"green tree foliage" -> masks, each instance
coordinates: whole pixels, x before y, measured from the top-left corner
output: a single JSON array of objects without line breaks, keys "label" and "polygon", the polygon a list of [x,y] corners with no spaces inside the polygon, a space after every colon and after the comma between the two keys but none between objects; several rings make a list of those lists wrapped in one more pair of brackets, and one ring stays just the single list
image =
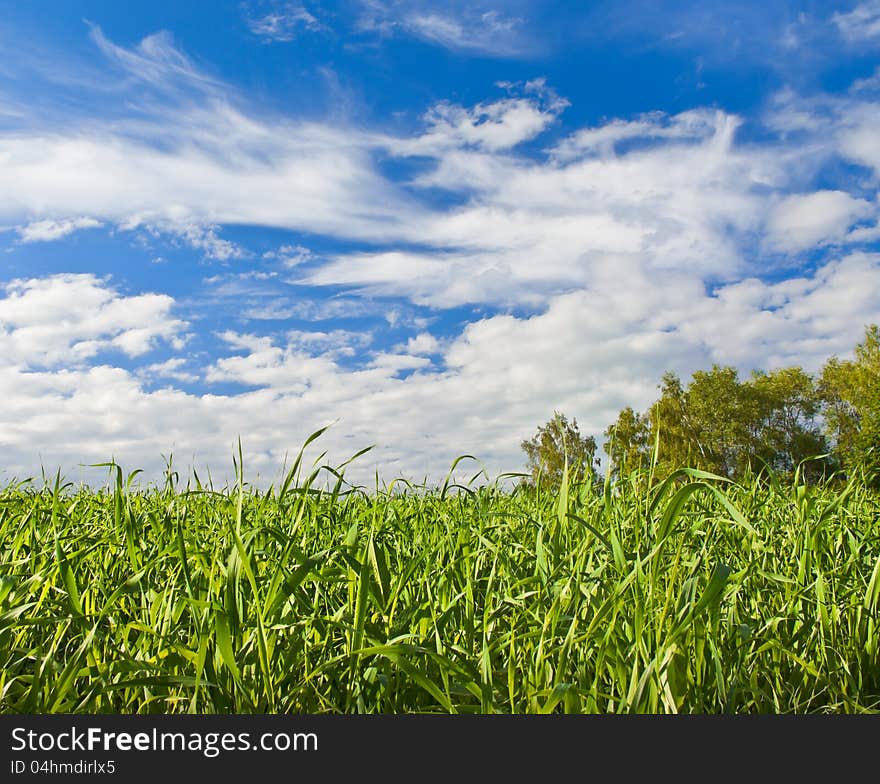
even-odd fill
[{"label": "green tree foliage", "polygon": [[521,446],[528,459],[528,468],[534,483],[539,481],[553,485],[560,484],[567,460],[571,479],[576,482],[583,481],[589,474],[594,474],[598,466],[596,440],[591,436],[582,436],[575,418],[570,423],[564,414],[555,411],[552,417],[545,425],[539,427],[531,439],[522,441]]},{"label": "green tree foliage", "polygon": [[[819,419],[821,412],[821,398],[816,380],[799,367],[788,367],[769,373],[753,373],[749,388],[753,403],[753,431],[751,435],[751,452],[779,473],[791,473],[803,460],[829,454],[830,446],[822,431]],[[825,458],[805,463],[802,470],[807,478],[816,478],[833,467],[833,461]]]},{"label": "green tree foliage", "polygon": [[647,413],[648,422],[650,423],[649,442],[652,448],[658,445],[657,436],[658,430],[662,432],[662,437],[656,457],[660,470],[665,473],[688,464],[694,451],[695,437],[688,409],[687,395],[678,376],[673,373],[665,373],[660,384],[660,398],[652,405]]},{"label": "green tree foliage", "polygon": [[612,475],[615,479],[647,465],[650,448],[650,419],[636,412],[632,407],[626,407],[620,413],[616,422],[605,430],[604,435],[606,440],[603,444],[604,450],[610,459]]},{"label": "green tree foliage", "polygon": [[824,407],[824,419],[828,436],[833,442],[842,463],[850,471],[859,470],[864,471],[868,479],[876,483],[880,481],[880,327],[871,324],[866,330],[864,341],[856,346],[854,360],[842,361],[836,357],[831,357],[822,370],[819,387]]},{"label": "green tree foliage", "polygon": [[748,379],[740,380],[736,368],[714,365],[711,370],[696,371],[686,386],[675,373],[666,373],[660,381],[658,398],[642,413],[627,406],[605,431],[603,445],[609,457],[611,475],[616,478],[630,474],[634,469],[651,467],[653,476],[659,479],[686,465],[733,478],[766,466],[779,475],[792,474],[800,465],[801,475],[813,481],[843,466],[849,473],[862,472],[867,481],[880,484],[880,326],[867,326],[864,340],[855,347],[853,360],[828,359],[818,379],[797,366],[766,372],[754,371]]},{"label": "green tree foliage", "polygon": [[[746,463],[753,446],[751,435],[756,414],[754,396],[747,384],[741,383],[734,368],[715,365],[711,371],[698,371],[694,373],[685,396],[685,409],[692,439],[689,448],[690,464],[726,476],[732,476]],[[661,422],[660,438],[662,442],[663,434]]]},{"label": "green tree foliage", "polygon": [[[695,372],[686,388],[675,374],[667,373],[660,384],[660,396],[643,415],[624,408],[616,422],[605,431],[605,447],[611,459],[611,471],[618,476],[638,466],[654,465],[655,476],[662,477],[679,467],[690,466],[730,477],[741,475],[748,468],[759,469],[764,463],[777,472],[789,473],[802,461],[826,453],[828,446],[818,421],[821,400],[815,381],[799,367],[786,368],[769,373],[754,373],[751,378],[741,381],[735,368],[715,365],[711,370]],[[805,468],[812,476],[828,469],[827,461],[812,461]]]}]

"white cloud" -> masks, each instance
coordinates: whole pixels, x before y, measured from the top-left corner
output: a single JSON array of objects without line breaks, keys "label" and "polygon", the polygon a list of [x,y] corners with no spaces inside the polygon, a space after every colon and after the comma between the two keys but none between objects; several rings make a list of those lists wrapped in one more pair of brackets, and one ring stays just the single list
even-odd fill
[{"label": "white cloud", "polygon": [[146,80],[152,92],[123,104],[125,113],[102,120],[92,117],[84,124],[73,116],[63,129],[35,127],[0,134],[0,221],[13,223],[69,220],[84,215],[125,228],[148,227],[173,234],[218,258],[233,258],[240,250],[216,234],[217,226],[232,224],[272,226],[372,240],[402,235],[408,222],[422,211],[418,204],[380,174],[373,159],[375,149],[384,143],[374,135],[342,126],[274,117],[261,120],[241,108],[247,100],[199,69],[162,34],[152,35],[130,50],[110,43],[96,27],[92,36],[109,59],[128,79]]},{"label": "white cloud", "polygon": [[379,369],[388,372],[391,376],[395,375],[401,371],[424,369],[431,367],[431,362],[429,358],[402,353],[398,354],[394,353],[383,352],[376,355],[369,364],[369,367]]},{"label": "white cloud", "polygon": [[701,277],[734,276],[749,266],[737,243],[759,229],[767,200],[766,189],[785,183],[784,158],[767,149],[738,149],[733,138],[739,120],[720,111],[663,121],[659,117],[628,136],[641,143],[624,152],[566,139],[560,146],[566,153],[537,161],[479,150],[455,149],[439,155],[437,168],[416,180],[418,185],[436,187],[470,195],[463,205],[412,223],[413,236],[436,249],[426,251],[385,250],[334,256],[301,279],[312,285],[345,285],[373,294],[405,296],[422,305],[442,307],[481,302],[541,304],[554,293],[584,286],[594,274],[594,267],[610,254],[639,254],[647,267],[658,270],[686,270]]},{"label": "white cloud", "polygon": [[[764,120],[768,127],[790,137],[799,153],[800,161],[807,176],[811,176],[821,164],[836,156],[871,170],[875,186],[880,179],[880,139],[875,131],[880,121],[880,103],[872,99],[869,87],[863,79],[855,82],[850,94],[801,96],[790,90],[782,90],[775,97],[771,111]],[[792,175],[798,170],[792,165]]]},{"label": "white cloud", "polygon": [[850,89],[850,93],[855,93],[880,90],[880,67],[877,67],[873,73],[870,76],[854,81]]},{"label": "white cloud", "polygon": [[854,104],[844,121],[840,123],[839,136],[839,147],[841,155],[856,163],[860,164],[873,170],[875,181],[880,180],[880,140],[876,131],[877,125],[880,121],[880,104],[873,103]]},{"label": "white cloud", "polygon": [[847,230],[856,222],[874,214],[876,208],[865,200],[857,199],[842,191],[823,190],[808,194],[787,196],[778,203],[769,216],[767,241],[769,248],[786,252],[801,251],[824,244],[843,241],[847,236]]},{"label": "white cloud", "polygon": [[510,56],[521,53],[522,47],[518,31],[523,22],[520,18],[507,17],[495,10],[492,10],[459,18],[448,13],[428,12],[415,12],[407,14],[402,20],[402,25],[409,33],[432,43],[455,50],[475,51],[487,54]]},{"label": "white cloud", "polygon": [[308,30],[315,30],[321,27],[319,20],[302,5],[291,3],[277,5],[273,11],[260,16],[247,18],[247,24],[252,33],[268,42],[288,42],[294,40],[301,29]]},{"label": "white cloud", "polygon": [[438,353],[441,347],[441,345],[437,338],[426,332],[422,332],[408,339],[405,348],[406,353],[414,355],[428,355]]},{"label": "white cloud", "polygon": [[87,217],[78,217],[59,220],[52,220],[48,219],[32,222],[16,229],[23,243],[53,241],[61,239],[78,230],[93,228],[97,228],[103,225],[100,221]]},{"label": "white cloud", "polygon": [[188,383],[193,383],[200,379],[199,375],[184,369],[188,362],[186,358],[176,357],[167,360],[163,362],[151,364],[138,370],[137,375],[140,378],[167,378]]},{"label": "white cloud", "polygon": [[240,334],[228,331],[220,335],[231,348],[246,351],[245,356],[232,356],[219,359],[206,371],[205,378],[209,383],[232,382],[249,386],[269,387],[275,392],[291,394],[302,394],[313,385],[332,373],[334,368],[333,360],[329,357],[315,356],[294,341],[283,347],[275,346],[271,338],[248,334]]},{"label": "white cloud", "polygon": [[876,0],[868,0],[855,6],[851,11],[844,13],[835,13],[832,18],[843,37],[850,41],[866,41],[876,39],[880,40],[880,2]]},{"label": "white cloud", "polygon": [[880,220],[872,226],[865,226],[852,229],[847,235],[846,240],[851,243],[855,244],[866,243],[871,243],[880,241]]},{"label": "white cloud", "polygon": [[[16,221],[24,214],[88,214],[128,227],[149,225],[190,236],[190,228],[229,224],[268,225],[371,239],[399,235],[415,209],[373,171],[364,149],[336,130],[304,126],[286,133],[283,127],[261,131],[266,137],[251,154],[233,139],[219,140],[217,149],[198,151],[189,146],[160,150],[147,143],[114,136],[0,135],[0,156],[6,164],[0,169],[0,219]],[[209,231],[193,238],[209,245],[215,239]],[[152,129],[157,140],[167,131],[158,124]]]},{"label": "white cloud", "polygon": [[661,112],[653,112],[632,120],[612,120],[597,127],[579,130],[556,146],[553,152],[557,159],[565,161],[588,155],[608,156],[615,153],[619,143],[631,140],[699,140],[715,135],[723,128],[725,133],[732,134],[738,123],[736,119],[719,111],[701,110],[690,110],[670,117]]},{"label": "white cloud", "polygon": [[315,257],[311,250],[301,245],[283,245],[275,251],[268,251],[262,254],[264,259],[274,259],[278,260],[288,267],[293,267],[303,263],[314,259]]},{"label": "white cloud", "polygon": [[381,0],[361,0],[362,13],[357,26],[363,32],[374,33],[384,37],[395,35],[407,35],[452,51],[494,57],[528,56],[535,48],[535,41],[527,38],[525,20],[519,17],[510,16],[494,8],[480,7],[473,3],[469,8],[457,10],[448,6],[440,9],[435,5],[418,1],[388,2]]},{"label": "white cloud", "polygon": [[129,49],[118,45],[107,39],[100,27],[92,25],[90,29],[90,37],[107,59],[133,79],[152,85],[166,91],[181,84],[208,92],[212,92],[224,86],[220,80],[207,74],[175,45],[172,34],[164,30],[145,37],[136,45]]},{"label": "white cloud", "polygon": [[[218,235],[219,227],[232,224],[269,226],[362,241],[379,247],[318,260],[298,245],[284,259],[311,262],[301,282],[350,286],[373,293],[405,296],[420,304],[440,307],[476,302],[543,304],[554,294],[584,285],[601,254],[638,252],[651,269],[686,269],[704,278],[736,276],[750,267],[743,248],[762,227],[767,212],[784,192],[835,155],[880,167],[876,105],[853,99],[818,114],[813,106],[799,107],[800,117],[814,117],[809,143],[738,144],[739,118],[719,110],[696,109],[669,117],[656,112],[575,131],[539,157],[517,151],[517,145],[536,138],[555,121],[566,104],[540,79],[517,86],[502,84],[510,96],[471,107],[440,103],[427,113],[425,130],[405,137],[275,118],[260,118],[222,97],[216,84],[181,103],[179,96],[137,118],[68,132],[0,135],[0,220],[20,221],[22,214],[83,215],[125,228],[144,227],[168,233],[218,259],[242,258],[246,251]],[[155,67],[199,81],[189,58],[173,54],[165,38],[129,50],[110,49],[116,59],[131,68],[152,57]],[[390,180],[376,165],[377,154],[425,159],[408,187]],[[437,188],[457,194],[456,207],[434,207],[421,194]],[[793,102],[776,110],[776,121],[794,130]],[[401,249],[417,242],[419,251]]]},{"label": "white cloud", "polygon": [[[145,228],[154,235],[164,232],[177,237],[194,249],[202,251],[205,258],[223,261],[243,258],[248,255],[245,250],[233,242],[221,238],[216,234],[220,227],[190,222],[184,219],[145,222]],[[132,230],[140,226],[140,220],[137,216],[122,224],[121,228]]]},{"label": "white cloud", "polygon": [[[146,391],[136,373],[106,366],[37,368],[27,373],[12,365],[0,365],[0,421],[6,470],[20,476],[35,470],[34,446],[39,444],[43,465],[69,468],[114,456],[128,468],[141,467],[160,477],[163,453],[194,461],[204,479],[205,464],[220,482],[230,477],[232,446],[240,434],[245,448],[247,476],[273,482],[287,453],[295,452],[309,433],[327,423],[338,421],[317,446],[338,463],[370,443],[379,447],[352,467],[350,477],[369,482],[376,467],[387,481],[397,475],[440,480],[458,454],[478,454],[492,474],[522,466],[519,443],[557,408],[577,418],[584,432],[599,435],[624,404],[643,407],[653,399],[661,372],[673,367],[685,375],[712,362],[732,363],[744,371],[801,362],[812,371],[831,353],[846,355],[861,337],[864,323],[880,321],[880,255],[858,253],[836,258],[813,273],[771,284],[751,278],[709,289],[687,272],[657,273],[644,268],[637,255],[609,258],[597,268],[588,288],[553,297],[544,313],[529,317],[495,315],[468,325],[444,347],[435,363],[418,353],[433,348],[430,338],[417,335],[406,349],[375,354],[360,369],[341,366],[339,347],[363,338],[351,333],[291,333],[278,340],[265,335],[228,332],[222,335],[228,348],[206,371],[212,381],[241,383],[254,389],[240,394],[192,394],[171,388]],[[59,320],[71,296],[58,296],[41,304]],[[129,308],[115,308],[111,336],[126,327]],[[151,363],[152,372],[177,373],[182,363]],[[51,283],[69,295],[76,281]],[[32,357],[46,350],[35,345]]]},{"label": "white cloud", "polygon": [[172,317],[173,298],[160,294],[123,296],[92,274],[61,274],[47,277],[15,280],[4,285],[5,295],[0,302],[0,364],[21,367],[55,366],[76,367],[101,352],[115,350],[132,357],[146,353],[160,341],[178,345],[182,345],[185,322]]},{"label": "white cloud", "polygon": [[288,346],[306,351],[312,355],[319,354],[328,357],[353,356],[356,348],[362,348],[369,345],[373,339],[371,332],[357,332],[339,329],[328,331],[312,331],[294,330],[287,333]]},{"label": "white cloud", "polygon": [[567,103],[558,99],[546,108],[530,98],[510,98],[469,108],[443,102],[435,105],[424,117],[429,129],[420,136],[410,140],[395,140],[392,145],[394,152],[401,155],[427,155],[436,157],[451,149],[466,147],[474,147],[492,152],[509,149],[542,133],[554,120]]},{"label": "white cloud", "polygon": [[865,324],[880,322],[880,255],[857,252],[833,260],[819,267],[813,275],[796,277],[769,284],[751,278],[717,290],[715,298],[698,303],[688,312],[680,313],[681,332],[693,340],[701,339],[709,347],[712,361],[737,365],[744,369],[751,367],[774,367],[791,364],[802,364],[814,372],[830,354],[848,354],[862,337]]}]

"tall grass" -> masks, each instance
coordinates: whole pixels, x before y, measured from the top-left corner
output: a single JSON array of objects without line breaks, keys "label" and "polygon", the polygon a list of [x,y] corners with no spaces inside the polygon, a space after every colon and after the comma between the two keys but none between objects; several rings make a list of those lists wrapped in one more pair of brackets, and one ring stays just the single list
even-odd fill
[{"label": "tall grass", "polygon": [[880,710],[880,497],[854,481],[845,486],[816,486],[751,478],[737,484],[687,469],[650,489],[638,474],[598,491],[586,486],[534,492],[488,484],[432,490],[402,486],[370,492],[337,481],[323,490],[298,461],[281,486],[262,491],[247,486],[239,455],[236,486],[221,493],[196,485],[139,489],[112,464],[113,484],[102,490],[74,489],[61,483],[11,485],[0,493],[0,708],[5,712],[437,712],[460,713],[643,712],[859,712]]}]

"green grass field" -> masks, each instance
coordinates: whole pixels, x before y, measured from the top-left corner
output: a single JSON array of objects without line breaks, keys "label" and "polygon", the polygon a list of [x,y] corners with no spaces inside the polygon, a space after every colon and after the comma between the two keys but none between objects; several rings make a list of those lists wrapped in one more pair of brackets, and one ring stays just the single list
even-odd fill
[{"label": "green grass field", "polygon": [[318,475],[300,476],[299,465],[281,486],[259,492],[242,481],[225,492],[135,487],[116,469],[115,482],[103,491],[23,484],[0,491],[0,705],[5,713],[58,712],[385,712],[519,713],[580,712],[872,712],[880,710],[880,495],[858,484],[817,486],[752,479],[738,485],[695,472],[681,472],[651,489],[635,476],[613,488],[564,487],[555,492],[512,491],[490,483],[427,490],[396,484],[390,492],[364,491],[341,483],[317,490]]}]

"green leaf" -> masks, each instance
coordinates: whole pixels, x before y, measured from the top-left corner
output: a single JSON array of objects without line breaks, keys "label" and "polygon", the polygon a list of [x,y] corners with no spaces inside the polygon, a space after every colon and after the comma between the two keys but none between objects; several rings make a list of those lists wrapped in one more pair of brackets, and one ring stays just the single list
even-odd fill
[{"label": "green leaf", "polygon": [[215,630],[215,640],[223,662],[230,671],[237,682],[240,678],[240,673],[235,659],[230,632],[229,620],[227,614],[222,610],[218,608],[214,612]]}]

